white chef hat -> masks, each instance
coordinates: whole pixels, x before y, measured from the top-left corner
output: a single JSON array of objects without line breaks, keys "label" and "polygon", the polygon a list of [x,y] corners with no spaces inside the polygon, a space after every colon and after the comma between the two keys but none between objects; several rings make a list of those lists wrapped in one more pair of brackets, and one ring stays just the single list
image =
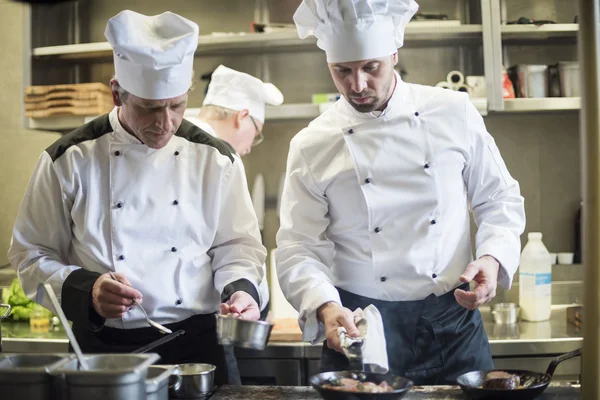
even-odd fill
[{"label": "white chef hat", "polygon": [[413,0],[303,0],[294,15],[294,20],[301,40],[313,34],[317,39],[317,45],[326,52],[328,63],[347,62],[379,58],[394,54],[403,44],[405,27],[418,10],[418,4]]},{"label": "white chef hat", "polygon": [[198,42],[199,29],[197,24],[171,12],[167,12],[153,16],[147,16],[126,9],[110,19],[107,24],[105,35],[114,50],[114,56],[115,76],[121,87],[138,97],[146,99],[164,99],[176,97],[185,94],[191,86],[193,77],[193,67],[194,55]]},{"label": "white chef hat", "polygon": [[226,108],[237,111],[247,109],[252,117],[264,124],[265,112],[265,104],[268,104],[277,106],[283,103],[283,95],[277,87],[270,83],[266,83],[259,79],[251,75],[234,70],[223,65],[219,65],[212,74],[203,105],[212,105]]}]

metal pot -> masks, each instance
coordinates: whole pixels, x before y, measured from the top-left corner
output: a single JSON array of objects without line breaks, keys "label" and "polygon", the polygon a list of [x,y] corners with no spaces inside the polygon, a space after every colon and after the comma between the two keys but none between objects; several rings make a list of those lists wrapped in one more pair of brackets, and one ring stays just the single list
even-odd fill
[{"label": "metal pot", "polygon": [[70,359],[73,356],[69,354],[44,354],[25,353],[21,354],[4,354],[0,355],[0,399],[28,399],[35,400],[54,399],[52,394],[53,382],[49,372],[55,369],[66,360]]},{"label": "metal pot", "polygon": [[264,350],[268,342],[271,331],[274,325],[268,322],[262,321],[252,321],[225,315],[217,314],[217,334],[219,344],[226,345],[232,345],[240,347],[258,350]]},{"label": "metal pot", "polygon": [[170,398],[187,399],[191,399],[209,395],[214,389],[214,373],[216,366],[209,364],[183,364],[175,365],[169,386],[169,394]]},{"label": "metal pot", "polygon": [[146,400],[169,400],[169,381],[176,366],[152,365],[148,367],[148,372],[146,380]]}]

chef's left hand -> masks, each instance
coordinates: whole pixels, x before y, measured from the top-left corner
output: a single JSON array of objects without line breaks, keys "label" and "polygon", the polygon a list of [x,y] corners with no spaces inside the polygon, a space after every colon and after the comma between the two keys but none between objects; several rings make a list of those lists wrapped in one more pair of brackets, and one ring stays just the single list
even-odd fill
[{"label": "chef's left hand", "polygon": [[234,316],[249,320],[258,320],[260,317],[260,310],[258,304],[251,295],[243,291],[238,291],[233,293],[227,302],[220,305],[220,312],[225,315],[229,314],[233,314]]},{"label": "chef's left hand", "polygon": [[461,282],[465,283],[473,281],[477,284],[473,292],[456,289],[454,293],[457,301],[461,306],[469,310],[473,310],[490,301],[496,296],[497,280],[500,265],[495,258],[486,255],[470,263],[463,274],[460,278]]}]

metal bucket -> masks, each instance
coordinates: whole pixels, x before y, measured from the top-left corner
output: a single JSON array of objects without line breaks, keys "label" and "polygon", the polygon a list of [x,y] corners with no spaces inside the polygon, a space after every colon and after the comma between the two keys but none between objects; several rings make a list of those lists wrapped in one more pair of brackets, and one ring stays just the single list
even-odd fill
[{"label": "metal bucket", "polygon": [[22,354],[4,354],[0,355],[0,399],[23,399],[36,400],[55,399],[52,395],[53,387],[53,381],[49,372],[59,367],[58,366],[73,356],[70,354],[41,354],[26,353]]},{"label": "metal bucket", "polygon": [[55,377],[55,388],[56,398],[60,400],[77,400],[81,399],[92,400],[146,400],[146,379],[149,366],[159,360],[160,355],[152,353],[145,354],[109,354],[89,355],[85,356],[89,369],[85,371],[79,370],[79,363],[76,359],[72,359],[60,365],[53,373]]}]

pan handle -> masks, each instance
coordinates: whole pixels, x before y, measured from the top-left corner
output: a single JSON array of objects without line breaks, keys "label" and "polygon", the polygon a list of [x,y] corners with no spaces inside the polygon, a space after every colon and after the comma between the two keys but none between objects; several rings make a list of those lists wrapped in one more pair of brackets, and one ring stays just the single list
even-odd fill
[{"label": "pan handle", "polygon": [[581,356],[581,349],[578,349],[573,351],[559,356],[554,359],[550,364],[546,372],[550,377],[552,377],[559,363],[577,356]]},{"label": "pan handle", "polygon": [[157,340],[146,345],[131,352],[133,354],[140,354],[145,353],[178,337],[179,336],[184,334],[185,332],[184,330],[180,330],[170,334],[168,334]]}]

